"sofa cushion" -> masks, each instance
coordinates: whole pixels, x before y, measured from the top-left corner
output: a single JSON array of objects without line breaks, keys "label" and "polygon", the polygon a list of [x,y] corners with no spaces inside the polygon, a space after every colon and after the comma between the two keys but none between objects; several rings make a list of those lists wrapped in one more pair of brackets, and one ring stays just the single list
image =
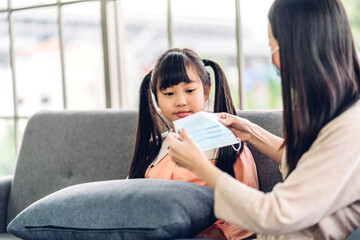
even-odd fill
[{"label": "sofa cushion", "polygon": [[127,176],[135,143],[135,139],[137,112],[124,110],[108,110],[78,111],[62,110],[60,111],[44,111],[37,113],[30,118],[25,131],[16,165],[16,168],[10,191],[7,215],[7,224],[24,209],[36,201],[54,192],[69,186],[90,182],[123,179]]},{"label": "sofa cushion", "polygon": [[119,180],[95,182],[76,185],[68,187],[47,196],[32,204],[19,214],[8,226],[8,231],[21,238],[30,239],[142,239],[167,239],[177,237],[192,237],[210,225],[216,220],[213,214],[213,190],[204,186],[187,182],[151,179],[132,179],[130,180]]}]

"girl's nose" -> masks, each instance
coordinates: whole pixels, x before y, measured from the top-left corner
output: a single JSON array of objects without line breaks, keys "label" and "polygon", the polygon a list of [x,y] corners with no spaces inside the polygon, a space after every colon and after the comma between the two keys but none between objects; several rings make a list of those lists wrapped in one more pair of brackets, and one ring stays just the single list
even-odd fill
[{"label": "girl's nose", "polygon": [[176,97],[175,104],[177,106],[185,106],[187,101],[186,102],[186,97],[183,95],[179,95]]}]

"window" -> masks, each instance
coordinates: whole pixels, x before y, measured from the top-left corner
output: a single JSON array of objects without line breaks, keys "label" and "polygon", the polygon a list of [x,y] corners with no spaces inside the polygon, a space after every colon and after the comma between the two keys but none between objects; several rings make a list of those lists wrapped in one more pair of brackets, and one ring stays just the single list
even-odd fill
[{"label": "window", "polygon": [[347,14],[352,28],[352,32],[355,43],[356,46],[359,51],[360,47],[360,2],[357,0],[343,0],[344,7],[346,8]]},{"label": "window", "polygon": [[242,29],[243,38],[242,36],[244,63],[244,85],[246,97],[246,109],[282,109],[281,83],[280,79],[272,67],[270,52],[268,41],[268,21],[267,14],[273,1],[264,0],[252,1],[247,1],[243,0],[241,3]]},{"label": "window", "polygon": [[14,53],[14,69],[16,80],[16,94],[17,114],[23,117],[27,117],[40,110],[51,109],[57,110],[62,109],[62,91],[61,78],[60,51],[57,20],[57,7],[45,7],[43,8],[35,8],[22,11],[15,11],[12,15],[12,20],[13,40],[12,45]]},{"label": "window", "polygon": [[45,110],[78,109],[101,109],[106,107],[103,41],[102,20],[101,15],[105,1],[95,0],[69,1],[51,0],[12,0],[8,1],[0,1],[0,90],[0,176],[13,173],[15,164],[17,152],[29,117],[38,111]]},{"label": "window", "polygon": [[158,0],[154,1],[144,0],[121,0],[122,8],[123,32],[122,43],[124,43],[121,48],[124,56],[123,68],[125,81],[122,81],[123,90],[122,92],[123,108],[130,109],[138,109],[138,94],[140,85],[143,77],[152,69],[157,57],[169,47],[167,28],[167,4],[166,0]]},{"label": "window", "polygon": [[[122,81],[123,86],[122,97],[126,96],[124,100],[123,108],[138,109],[138,90],[143,76],[152,68],[157,57],[169,46],[182,48],[187,47],[193,49],[203,58],[208,58],[217,62],[221,65],[228,79],[232,95],[236,108],[240,108],[241,99],[241,92],[243,92],[243,108],[252,109],[281,109],[280,79],[273,70],[269,58],[267,30],[267,13],[272,1],[262,0],[260,4],[250,1],[237,1],[201,0],[196,1],[184,0],[153,1],[139,0],[121,0],[124,26],[124,43],[121,47],[124,53],[124,70],[126,81]],[[241,28],[236,24],[237,17],[241,16]],[[238,43],[242,50],[242,56],[238,56]],[[241,13],[236,11],[236,3],[240,4]],[[242,89],[239,85],[240,81],[244,82]],[[237,35],[237,26],[241,32]],[[245,68],[239,71],[240,66]]]},{"label": "window", "polygon": [[14,8],[21,8],[35,6],[47,4],[51,4],[56,3],[57,0],[30,0],[32,1],[24,0],[11,0],[11,7]]},{"label": "window", "polygon": [[[190,0],[172,0],[173,28],[173,46],[182,48],[186,47],[195,50],[202,58],[206,58],[216,62],[222,67],[227,77],[235,106],[239,109],[239,74],[237,66],[237,53],[236,30],[236,16],[235,1],[201,0],[194,1]],[[211,94],[210,99],[214,99],[214,94]],[[210,74],[213,71],[209,70]],[[192,6],[190,9],[188,6]]]},{"label": "window", "polygon": [[[236,108],[247,109],[282,109],[280,81],[272,67],[268,45],[267,28],[268,23],[267,14],[273,0],[259,0],[255,1],[241,0],[226,1],[216,0],[66,0],[0,0],[0,167],[0,175],[11,174],[14,170],[17,155],[28,119],[31,115],[40,110],[82,109],[101,109],[105,108],[138,109],[138,97],[139,87],[143,77],[153,68],[155,61],[161,53],[170,47],[190,48],[196,51],[201,57],[210,59],[219,63],[227,76]],[[356,0],[343,0],[344,4],[347,9],[357,47],[360,48],[360,2]]]},{"label": "window", "polygon": [[64,49],[65,82],[67,105],[67,109],[100,109],[106,107],[105,98],[105,91],[103,57],[100,6],[100,1],[90,1],[80,3],[62,6],[63,39]]}]

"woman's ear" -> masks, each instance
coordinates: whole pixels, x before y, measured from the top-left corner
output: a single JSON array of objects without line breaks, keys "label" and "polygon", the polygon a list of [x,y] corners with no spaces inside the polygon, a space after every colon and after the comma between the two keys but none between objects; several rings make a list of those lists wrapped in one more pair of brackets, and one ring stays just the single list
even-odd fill
[{"label": "woman's ear", "polygon": [[211,86],[212,84],[211,83],[207,86],[206,86],[204,90],[205,90],[205,101],[207,101],[209,97]]}]

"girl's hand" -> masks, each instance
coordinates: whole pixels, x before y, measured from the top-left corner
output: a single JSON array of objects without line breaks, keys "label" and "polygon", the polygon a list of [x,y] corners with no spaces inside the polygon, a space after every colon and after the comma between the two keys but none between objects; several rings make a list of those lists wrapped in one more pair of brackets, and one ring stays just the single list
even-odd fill
[{"label": "girl's hand", "polygon": [[219,121],[229,128],[234,134],[236,136],[240,138],[242,142],[247,142],[250,140],[251,136],[250,132],[251,132],[252,123],[248,120],[228,113],[217,113],[215,114],[219,117]]},{"label": "girl's hand", "polygon": [[170,133],[167,137],[170,148],[168,154],[176,164],[182,167],[192,170],[196,169],[198,165],[202,163],[203,161],[207,161],[207,158],[204,153],[198,145],[198,144],[193,141],[188,135],[184,128],[180,133],[181,134]]}]

